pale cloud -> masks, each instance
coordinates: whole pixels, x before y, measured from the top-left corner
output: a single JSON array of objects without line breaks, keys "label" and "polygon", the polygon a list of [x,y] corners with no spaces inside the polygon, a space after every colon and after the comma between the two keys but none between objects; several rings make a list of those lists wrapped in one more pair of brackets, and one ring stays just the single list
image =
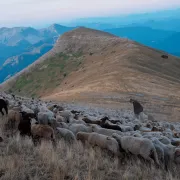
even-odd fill
[{"label": "pale cloud", "polygon": [[180,7],[180,0],[121,0],[4,0],[0,0],[0,26],[17,25],[34,25],[39,23],[50,22],[58,22],[69,19],[75,18],[86,17],[101,16],[117,14],[124,14],[142,12],[153,10],[165,9],[169,8]]}]

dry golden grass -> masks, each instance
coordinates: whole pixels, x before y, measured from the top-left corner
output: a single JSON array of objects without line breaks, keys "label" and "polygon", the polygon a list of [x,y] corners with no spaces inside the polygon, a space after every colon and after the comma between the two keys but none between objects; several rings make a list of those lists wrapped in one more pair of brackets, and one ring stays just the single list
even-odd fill
[{"label": "dry golden grass", "polygon": [[[158,180],[162,179],[167,180],[175,180],[180,178],[180,173],[178,167],[174,167],[173,172],[166,172],[151,165],[135,157],[126,157],[124,161],[119,160],[117,157],[114,157],[106,152],[101,150],[97,148],[93,149],[87,145],[83,146],[80,142],[72,144],[68,144],[62,140],[59,140],[56,149],[53,149],[51,142],[42,142],[41,145],[34,147],[34,146],[30,138],[21,138],[18,134],[12,137],[6,137],[7,132],[3,132],[3,127],[1,124],[1,136],[3,137],[4,141],[0,143],[0,179],[5,180],[120,180],[122,179],[127,180],[131,179],[135,180],[144,179],[153,179]],[[0,119],[2,124],[4,119]]]}]

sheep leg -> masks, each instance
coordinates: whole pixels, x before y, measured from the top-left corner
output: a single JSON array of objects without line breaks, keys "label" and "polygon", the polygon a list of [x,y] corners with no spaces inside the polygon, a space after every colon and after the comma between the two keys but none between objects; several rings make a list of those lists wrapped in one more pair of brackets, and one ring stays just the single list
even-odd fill
[{"label": "sheep leg", "polygon": [[155,148],[151,150],[151,152],[150,156],[154,161],[158,167],[160,166],[159,159],[158,161],[158,156],[156,151]]},{"label": "sheep leg", "polygon": [[2,115],[3,117],[4,115],[4,111],[3,113],[2,108],[0,111]]},{"label": "sheep leg", "polygon": [[8,108],[7,107],[8,106],[4,107],[6,114],[7,116],[8,114]]},{"label": "sheep leg", "polygon": [[57,143],[56,143],[55,139],[52,139],[52,144],[55,149],[57,147]]},{"label": "sheep leg", "polygon": [[142,156],[145,160],[150,161],[151,164],[154,164],[154,161],[151,157],[147,156]]},{"label": "sheep leg", "polygon": [[40,141],[40,137],[38,136],[32,136],[32,138],[34,146],[38,146],[37,145]]}]

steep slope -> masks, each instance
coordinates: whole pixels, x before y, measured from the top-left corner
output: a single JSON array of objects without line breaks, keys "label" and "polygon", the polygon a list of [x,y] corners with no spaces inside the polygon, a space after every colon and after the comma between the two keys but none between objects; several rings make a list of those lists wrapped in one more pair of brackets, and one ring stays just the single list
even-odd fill
[{"label": "steep slope", "polygon": [[79,28],[66,33],[60,37],[52,50],[42,57],[32,65],[20,73],[14,78],[12,78],[1,86],[3,90],[7,90],[24,95],[34,95],[56,100],[82,100],[93,99],[95,100],[102,95],[107,98],[110,94],[114,98],[117,94],[124,93],[136,93],[144,95],[145,94],[153,96],[178,97],[180,96],[180,70],[180,59],[170,55],[168,59],[163,59],[161,56],[163,52],[152,49],[127,39],[123,39],[107,33],[90,29],[83,28]]}]

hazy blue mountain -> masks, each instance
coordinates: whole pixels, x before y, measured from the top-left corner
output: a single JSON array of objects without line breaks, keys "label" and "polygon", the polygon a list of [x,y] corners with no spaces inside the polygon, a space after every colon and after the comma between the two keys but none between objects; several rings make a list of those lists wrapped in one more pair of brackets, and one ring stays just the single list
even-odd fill
[{"label": "hazy blue mountain", "polygon": [[125,37],[151,47],[166,51],[176,56],[180,56],[180,51],[179,47],[180,39],[180,8],[175,9],[154,12],[135,14],[117,16],[109,17],[102,17],[84,18],[71,21],[68,25],[79,26],[83,26],[96,29],[105,31],[116,35],[121,37]]},{"label": "hazy blue mountain", "polygon": [[180,32],[178,33],[174,31],[168,31],[162,30],[152,29],[148,27],[144,27],[140,26],[142,27],[127,27],[121,28],[107,29],[103,31],[105,31],[121,37],[127,38],[133,40],[151,47],[165,51],[176,56],[179,56],[180,54],[180,50],[179,46],[180,40]]},{"label": "hazy blue mountain", "polygon": [[32,63],[36,60],[41,56],[47,52],[52,48],[59,36],[65,32],[74,29],[71,27],[67,27],[56,24],[54,24],[49,27],[44,29],[35,29],[30,27],[26,27],[4,28],[0,28],[0,83],[2,82],[9,77],[14,75]]},{"label": "hazy blue mountain", "polygon": [[24,53],[20,55],[12,57],[6,60],[2,67],[0,69],[0,83],[1,83],[5,80],[16,74],[16,73],[20,71],[26,67],[31,64],[36,60],[42,56],[44,54],[51,49],[54,46],[45,44],[40,47],[33,49],[33,51],[28,53]]},{"label": "hazy blue mountain", "polygon": [[118,28],[130,26],[130,27],[135,26],[144,26],[149,27],[154,29],[169,30],[180,32],[180,8],[178,9],[167,10],[161,11],[147,13],[135,14],[116,16],[108,17],[100,17],[86,18],[78,19],[74,20],[67,24],[67,25],[72,26],[83,26],[102,30],[112,28]]},{"label": "hazy blue mountain", "polygon": [[159,49],[164,50],[171,53],[172,54],[176,56],[180,56],[180,50],[179,46],[180,42],[180,32],[175,32],[177,33],[174,33],[170,36],[158,42],[154,47]]}]

